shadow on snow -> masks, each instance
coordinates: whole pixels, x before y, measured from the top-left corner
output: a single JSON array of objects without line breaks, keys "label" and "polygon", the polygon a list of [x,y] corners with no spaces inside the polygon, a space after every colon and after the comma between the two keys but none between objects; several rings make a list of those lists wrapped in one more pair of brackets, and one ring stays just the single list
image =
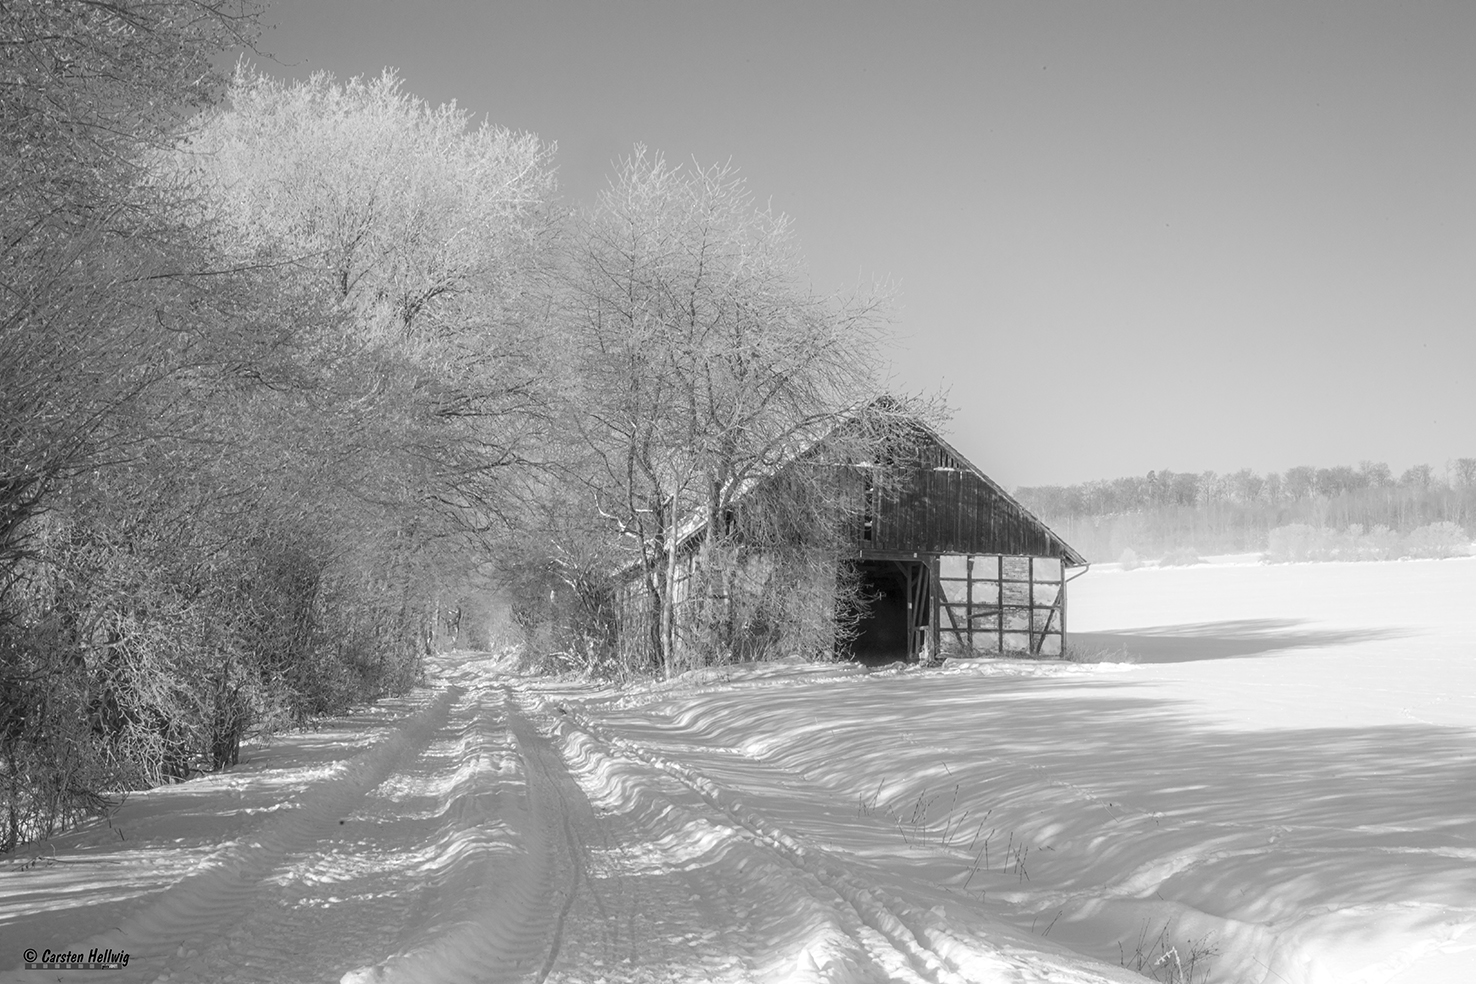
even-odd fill
[{"label": "shadow on snow", "polygon": [[1395,639],[1412,633],[1393,629],[1321,630],[1297,629],[1304,621],[1295,619],[1244,619],[1226,621],[1173,625],[1114,632],[1072,633],[1071,644],[1076,650],[1087,653],[1120,654],[1127,661],[1145,663],[1171,663],[1268,655],[1302,649],[1330,647],[1362,642]]}]

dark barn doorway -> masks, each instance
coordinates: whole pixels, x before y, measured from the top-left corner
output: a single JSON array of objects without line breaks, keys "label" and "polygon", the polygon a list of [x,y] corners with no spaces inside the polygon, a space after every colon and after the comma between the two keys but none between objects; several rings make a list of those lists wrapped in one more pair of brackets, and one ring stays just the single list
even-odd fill
[{"label": "dark barn doorway", "polygon": [[931,603],[928,566],[920,561],[868,560],[859,563],[862,590],[869,603],[850,648],[851,658],[866,665],[880,665],[901,660],[915,661],[924,643]]}]

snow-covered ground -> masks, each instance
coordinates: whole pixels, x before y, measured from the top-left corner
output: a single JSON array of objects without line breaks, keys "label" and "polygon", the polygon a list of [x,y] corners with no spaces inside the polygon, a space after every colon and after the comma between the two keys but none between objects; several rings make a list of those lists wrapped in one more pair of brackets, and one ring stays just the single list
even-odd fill
[{"label": "snow-covered ground", "polygon": [[519,679],[473,653],[443,657],[428,689],[265,746],[251,746],[237,770],[131,797],[116,817],[0,864],[0,969],[0,980],[70,980],[69,972],[22,969],[23,950],[128,952],[127,968],[87,972],[88,981],[1135,981],[1134,968],[1160,981],[1434,983],[1476,981],[1476,558],[1456,560],[1270,567],[1228,561],[1188,568],[1094,571],[1072,584],[1070,622],[1075,647],[1109,660],[1090,664],[988,660],[910,671],[790,664],[710,671],[621,693],[578,682]]}]

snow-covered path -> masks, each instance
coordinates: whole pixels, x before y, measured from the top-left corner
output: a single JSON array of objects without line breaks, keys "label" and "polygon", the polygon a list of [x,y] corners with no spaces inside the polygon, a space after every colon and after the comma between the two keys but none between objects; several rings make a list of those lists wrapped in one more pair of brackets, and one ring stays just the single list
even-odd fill
[{"label": "snow-covered path", "polygon": [[744,804],[723,785],[628,738],[603,732],[570,705],[590,688],[537,685],[501,674],[484,659],[464,654],[442,660],[436,687],[260,749],[237,771],[133,797],[109,824],[78,831],[0,873],[0,938],[10,981],[52,981],[78,971],[21,968],[13,962],[26,949],[88,955],[94,949],[129,955],[126,968],[87,971],[89,981],[610,981],[1043,981],[1080,982],[1131,979],[1117,968],[980,936],[851,863]]}]

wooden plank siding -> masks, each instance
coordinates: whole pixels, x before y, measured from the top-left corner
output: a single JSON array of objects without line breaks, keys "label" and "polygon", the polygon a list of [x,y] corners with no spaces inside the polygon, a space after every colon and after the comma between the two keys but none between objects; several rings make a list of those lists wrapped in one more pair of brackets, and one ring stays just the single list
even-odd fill
[{"label": "wooden plank siding", "polygon": [[1027,510],[932,433],[919,428],[917,458],[894,468],[878,483],[872,541],[858,544],[864,553],[893,554],[989,554],[1060,557],[1068,565],[1081,565],[1085,560]]}]

